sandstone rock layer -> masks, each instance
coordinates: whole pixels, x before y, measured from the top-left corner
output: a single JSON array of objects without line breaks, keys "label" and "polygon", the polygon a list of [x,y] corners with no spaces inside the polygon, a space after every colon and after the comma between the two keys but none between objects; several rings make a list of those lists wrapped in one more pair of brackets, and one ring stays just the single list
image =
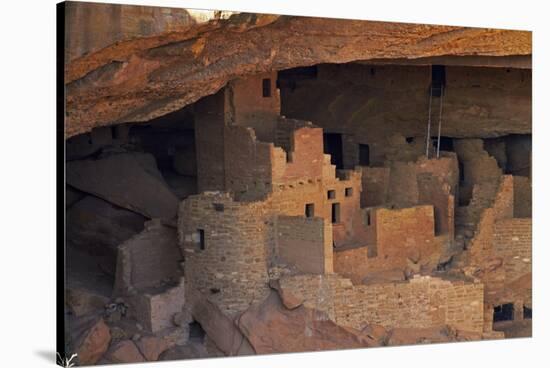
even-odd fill
[{"label": "sandstone rock layer", "polygon": [[[73,3],[69,9],[67,25],[65,74],[67,103],[66,108],[66,136],[71,136],[89,131],[95,127],[130,121],[145,121],[181,108],[207,95],[215,93],[231,79],[262,72],[323,63],[342,63],[360,60],[412,59],[445,56],[519,56],[531,54],[531,32],[489,29],[301,17],[246,14],[235,14],[224,17],[204,17],[198,23],[190,10],[180,9],[148,8],[120,5]],[[74,34],[85,34],[90,37],[83,43]],[[86,14],[86,22],[75,22],[79,14]]]}]

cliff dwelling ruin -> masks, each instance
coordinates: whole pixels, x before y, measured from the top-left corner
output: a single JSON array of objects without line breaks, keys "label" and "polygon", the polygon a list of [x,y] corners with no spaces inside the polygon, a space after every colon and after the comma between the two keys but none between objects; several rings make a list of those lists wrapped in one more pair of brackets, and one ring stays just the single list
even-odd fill
[{"label": "cliff dwelling ruin", "polygon": [[[200,22],[184,10],[69,2],[66,6],[66,52],[65,56],[66,116],[66,312],[68,349],[79,353],[80,364],[93,364],[320,350],[530,336],[532,312],[531,283],[531,48],[529,32],[244,14],[219,15]],[[79,28],[93,29],[107,12],[118,31],[105,39],[98,30],[90,40],[79,39]],[[76,23],[84,15],[89,22]]]}]

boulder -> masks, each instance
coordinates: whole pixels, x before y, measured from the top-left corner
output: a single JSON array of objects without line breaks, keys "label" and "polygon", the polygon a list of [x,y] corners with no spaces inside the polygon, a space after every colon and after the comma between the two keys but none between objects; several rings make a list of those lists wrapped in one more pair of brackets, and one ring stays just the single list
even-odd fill
[{"label": "boulder", "polygon": [[277,292],[273,291],[263,303],[251,306],[238,320],[238,326],[257,354],[263,354],[314,351],[324,350],[357,348],[375,346],[379,345],[375,340],[354,329],[340,326],[330,320],[324,312],[300,306],[292,310],[287,309],[283,304]]},{"label": "boulder", "polygon": [[105,357],[109,362],[114,363],[128,363],[145,362],[145,359],[135,344],[135,343],[130,340],[124,340],[115,344],[110,348]]},{"label": "boulder", "polygon": [[192,321],[192,320],[191,316],[187,313],[181,312],[177,312],[173,317],[173,321],[175,326],[179,326],[181,327],[185,326]]},{"label": "boulder", "polygon": [[277,291],[282,302],[285,307],[290,310],[294,309],[298,307],[303,304],[304,300],[302,297],[297,296],[286,289],[281,288],[279,284],[278,280],[271,280],[269,284],[271,288]]},{"label": "boulder", "polygon": [[66,186],[65,191],[65,204],[67,210],[69,208],[76,203],[84,197],[85,197],[85,194],[69,186]]},{"label": "boulder", "polygon": [[374,340],[380,345],[385,345],[388,333],[386,329],[382,326],[380,325],[376,325],[372,324],[374,325],[369,325],[365,326],[361,332],[361,333],[370,338]]},{"label": "boulder", "polygon": [[388,336],[387,345],[391,346],[400,345],[407,345],[427,343],[437,343],[453,341],[447,329],[443,327],[434,327],[432,328],[396,328],[391,330]]},{"label": "boulder", "polygon": [[181,346],[176,346],[167,350],[159,356],[159,361],[175,360],[190,359],[194,359],[205,358],[209,357],[209,353],[203,344],[194,342]]},{"label": "boulder", "polygon": [[73,205],[67,213],[67,241],[70,246],[83,251],[91,255],[99,257],[102,269],[108,273],[114,275],[118,245],[141,231],[144,225],[145,217],[122,208],[116,207],[98,197],[88,196]]},{"label": "boulder", "polygon": [[105,323],[103,319],[94,317],[84,321],[82,325],[76,323],[73,330],[77,335],[77,337],[73,339],[74,350],[78,356],[79,361],[81,365],[92,365],[97,363],[108,349],[111,338],[109,327]]},{"label": "boulder", "polygon": [[115,327],[111,327],[110,332],[111,330],[111,335],[113,340],[123,340],[128,338],[128,335],[125,330],[117,326],[113,326]]},{"label": "boulder", "polygon": [[66,179],[68,184],[84,192],[90,193],[107,201],[150,218],[172,218],[176,216],[179,200],[169,188],[158,170],[154,157],[149,154],[129,152],[111,154],[95,159],[80,160],[68,162],[66,168]]},{"label": "boulder", "polygon": [[139,350],[144,357],[149,361],[156,361],[162,353],[171,347],[171,344],[167,340],[160,337],[152,336],[145,336],[140,339],[136,344]]},{"label": "boulder", "polygon": [[233,320],[220,311],[216,305],[206,299],[200,292],[189,289],[190,300],[192,300],[191,315],[201,326],[213,343],[225,354],[229,356],[240,355],[249,355],[255,353],[253,349],[249,346],[248,342],[236,325]]},{"label": "boulder", "polygon": [[85,288],[71,287],[66,288],[66,303],[70,311],[77,317],[90,313],[103,310],[104,306],[109,303],[109,298],[91,290]]}]

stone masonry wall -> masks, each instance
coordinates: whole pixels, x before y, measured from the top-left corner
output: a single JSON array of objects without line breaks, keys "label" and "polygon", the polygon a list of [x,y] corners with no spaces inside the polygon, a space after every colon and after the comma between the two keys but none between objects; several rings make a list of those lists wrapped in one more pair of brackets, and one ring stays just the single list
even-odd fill
[{"label": "stone masonry wall", "polygon": [[272,173],[272,157],[274,148],[273,144],[257,141],[254,131],[250,128],[238,126],[226,126],[224,130],[225,141],[224,145],[225,167],[224,165],[225,179],[225,189],[234,193],[235,197],[239,200],[256,200],[264,198],[272,191],[273,174]]},{"label": "stone masonry wall", "polygon": [[[353,63],[334,65],[317,65],[317,78],[297,80],[293,85],[281,86],[282,114],[288,117],[313,121],[327,132],[343,134],[344,163],[347,169],[359,164],[358,144],[368,144],[370,148],[370,165],[383,166],[385,161],[402,160],[414,160],[425,153],[426,128],[429,100],[429,88],[431,75],[429,66],[372,65]],[[492,137],[513,133],[525,133],[531,131],[531,71],[514,69],[446,66],[446,83],[442,130],[441,135],[445,137]],[[432,131],[437,135],[435,123],[432,119]]]},{"label": "stone masonry wall", "polygon": [[[260,141],[267,142],[274,142],[276,128],[276,124],[280,114],[280,95],[276,85],[277,77],[276,71],[243,78],[236,79],[228,83],[226,88],[228,95],[228,106],[233,124],[245,127],[250,127],[254,129],[256,135]],[[268,80],[269,87],[265,92],[269,91],[268,95],[264,96],[263,86],[264,80]]]},{"label": "stone masonry wall", "polygon": [[[332,239],[330,228],[331,224],[322,218],[312,218],[284,216],[278,216],[277,221],[277,254],[280,260],[288,264],[296,266],[298,270],[305,273],[322,274],[333,272]],[[325,226],[329,228],[325,230]]]},{"label": "stone masonry wall", "polygon": [[439,159],[428,159],[422,157],[413,162],[391,162],[390,167],[362,167],[363,175],[362,185],[363,189],[361,201],[362,206],[391,206],[400,208],[428,204],[434,206],[435,224],[436,234],[447,234],[451,240],[454,235],[454,217],[455,197],[458,191],[458,163],[456,157],[453,153],[443,152]]},{"label": "stone masonry wall", "polygon": [[532,219],[524,218],[515,218],[498,221],[495,225],[494,246],[495,254],[503,259],[503,266],[507,282],[511,282],[531,272],[532,266]]},{"label": "stone masonry wall", "polygon": [[[185,254],[185,266],[186,282],[205,294],[223,310],[231,314],[245,309],[251,303],[260,299],[267,287],[267,267],[276,263],[278,254],[286,254],[296,245],[282,241],[277,249],[275,225],[277,215],[306,217],[306,204],[314,205],[313,217],[323,218],[327,223],[336,222],[330,226],[322,226],[323,238],[316,246],[323,246],[323,255],[318,258],[316,267],[306,266],[308,271],[323,272],[332,272],[332,250],[333,238],[338,244],[364,238],[364,226],[360,211],[361,171],[347,171],[336,174],[335,167],[330,164],[330,156],[323,153],[322,140],[322,130],[300,122],[284,121],[297,127],[290,132],[289,142],[291,149],[287,162],[287,152],[273,144],[258,141],[252,128],[230,125],[224,127],[225,188],[229,193],[205,193],[187,198],[181,205],[178,226],[181,246]],[[288,239],[299,239],[303,237],[303,230],[293,227]],[[200,236],[205,242],[205,249],[200,249]]]},{"label": "stone masonry wall", "polygon": [[292,151],[292,145],[291,141],[294,130],[304,127],[311,127],[314,125],[308,121],[292,119],[288,119],[280,115],[277,122],[276,130],[276,134],[274,142],[277,147],[281,147],[288,153]]},{"label": "stone masonry wall", "polygon": [[393,270],[407,270],[413,263],[419,265],[430,265],[437,261],[443,250],[443,244],[441,238],[435,237],[434,228],[433,206],[417,206],[409,208],[397,209],[377,208],[367,209],[370,213],[370,225],[366,227],[370,235],[367,246],[335,249],[334,256],[334,268],[335,272],[351,279],[356,284],[361,283],[368,273]]},{"label": "stone masonry wall", "polygon": [[299,275],[280,279],[280,286],[284,291],[304,300],[306,306],[326,311],[330,319],[341,325],[361,329],[370,324],[378,324],[390,328],[400,327],[427,328],[446,324],[460,330],[481,332],[483,328],[483,284],[460,281],[449,281],[427,276],[415,278],[406,282],[353,286],[350,280],[334,275],[319,276]]},{"label": "stone masonry wall", "polygon": [[283,161],[278,156],[277,158],[280,162],[274,163],[273,180],[275,184],[281,184],[303,180],[315,180],[323,176],[324,155],[323,150],[323,133],[322,129],[314,127],[302,127],[294,130],[290,136],[290,145],[291,151],[286,153],[290,156]]},{"label": "stone masonry wall", "polygon": [[459,167],[457,158],[454,153],[442,152],[440,158],[436,159],[427,159],[423,157],[416,162],[418,191],[419,193],[418,204],[430,204],[434,206],[435,234],[448,234],[450,239],[454,239],[455,220],[454,222],[455,204],[457,200],[459,180]]},{"label": "stone masonry wall", "polygon": [[225,139],[224,135],[225,119],[225,94],[223,90],[214,95],[205,97],[195,103],[195,140],[196,150],[198,191],[201,192],[207,190],[224,190],[225,166],[224,145]]},{"label": "stone masonry wall", "polygon": [[518,176],[514,176],[514,217],[519,218],[532,218],[532,184],[530,178],[526,177]]},{"label": "stone masonry wall", "polygon": [[513,176],[502,176],[496,193],[490,206],[482,211],[479,222],[475,231],[475,234],[469,246],[466,254],[469,260],[472,265],[483,265],[489,259],[494,256],[494,247],[495,223],[500,220],[509,219],[513,217]]},{"label": "stone masonry wall", "polygon": [[381,206],[385,204],[387,200],[387,194],[389,182],[390,168],[386,167],[375,167],[361,166],[362,174],[362,184],[361,203],[361,207],[370,207]]},{"label": "stone masonry wall", "polygon": [[[477,277],[485,284],[485,301],[487,309],[506,303],[513,303],[516,311],[521,311],[522,305],[531,305],[531,265],[532,261],[531,250],[531,218],[513,218],[514,212],[514,183],[515,177],[504,175],[499,182],[498,189],[491,206],[483,211],[474,236],[465,255],[468,268],[481,270]],[[486,324],[491,325],[493,320],[488,320]],[[519,312],[514,317],[522,318]]]},{"label": "stone masonry wall", "polygon": [[126,297],[125,299],[131,307],[128,310],[129,315],[137,319],[148,332],[155,333],[168,328],[173,327],[173,318],[176,313],[181,312],[183,307],[186,302],[185,293],[185,286],[184,279],[180,278],[178,285],[160,290],[150,291]]},{"label": "stone masonry wall", "polygon": [[231,314],[245,310],[251,303],[263,300],[269,291],[268,284],[268,246],[274,242],[272,229],[273,223],[269,221],[264,202],[241,203],[233,201],[229,194],[207,193],[202,195],[192,196],[181,202],[179,213],[178,230],[180,245],[185,257],[184,267],[187,284],[205,295],[227,314]]},{"label": "stone masonry wall", "polygon": [[334,263],[334,272],[342,276],[350,279],[355,284],[361,284],[366,275],[373,269],[372,263],[376,261],[376,257],[373,258],[369,257],[369,247],[358,247],[347,249],[335,250],[333,255]]},{"label": "stone masonry wall", "polygon": [[415,206],[418,202],[419,194],[416,173],[416,166],[414,162],[406,162],[396,161],[391,163],[389,181],[387,203],[390,206],[401,208]]},{"label": "stone masonry wall", "polygon": [[434,218],[432,206],[416,206],[414,207],[395,210],[380,208],[374,212],[374,221],[376,228],[376,242],[378,257],[394,259],[397,266],[397,260],[401,261],[405,267],[407,257],[417,258],[435,251],[436,245],[434,231]]},{"label": "stone masonry wall", "polygon": [[162,225],[158,219],[145,223],[145,230],[124,242],[118,249],[115,283],[115,293],[126,294],[131,290],[140,290],[159,286],[163,282],[178,279],[180,275],[179,262],[183,259],[178,246],[176,230]]},{"label": "stone masonry wall", "polygon": [[463,176],[464,180],[460,182],[460,195],[462,203],[467,204],[473,195],[474,187],[496,182],[502,174],[502,170],[498,166],[497,160],[493,157],[484,149],[483,140],[479,139],[454,139],[453,144],[459,160],[463,165]]}]

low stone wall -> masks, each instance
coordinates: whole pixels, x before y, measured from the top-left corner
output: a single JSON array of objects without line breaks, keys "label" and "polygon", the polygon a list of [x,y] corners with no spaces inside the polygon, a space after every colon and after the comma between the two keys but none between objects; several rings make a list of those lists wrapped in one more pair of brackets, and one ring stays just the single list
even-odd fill
[{"label": "low stone wall", "polygon": [[402,327],[427,328],[446,324],[460,330],[478,332],[483,332],[483,284],[475,282],[452,281],[426,276],[420,276],[404,282],[354,286],[350,280],[336,275],[300,275],[282,278],[279,283],[282,290],[304,300],[305,306],[325,311],[332,320],[341,325],[361,329],[368,324],[378,324],[390,328]]},{"label": "low stone wall", "polygon": [[173,318],[176,313],[181,312],[186,300],[185,295],[184,279],[182,277],[178,285],[170,288],[152,290],[139,294],[125,298],[130,306],[128,313],[133,317],[139,321],[148,332],[155,333],[167,328],[174,327]]},{"label": "low stone wall", "polygon": [[178,246],[176,229],[161,225],[159,219],[145,223],[145,230],[124,242],[118,249],[115,289],[116,294],[127,294],[130,289],[138,290],[157,286],[169,280],[176,281],[180,276],[179,263],[183,258]]}]

